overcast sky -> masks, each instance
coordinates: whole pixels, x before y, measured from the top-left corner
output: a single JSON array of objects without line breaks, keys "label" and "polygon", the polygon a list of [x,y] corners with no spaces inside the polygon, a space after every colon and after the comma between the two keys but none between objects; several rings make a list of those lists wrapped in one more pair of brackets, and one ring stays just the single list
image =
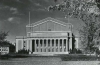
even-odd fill
[{"label": "overcast sky", "polygon": [[[46,8],[51,5],[55,5],[55,2],[52,0],[0,0],[0,31],[7,31],[5,32],[9,31],[9,36],[7,37],[7,41],[8,40],[12,43],[16,42],[15,41],[15,37],[18,36],[24,36],[26,35],[25,28],[25,27],[29,22],[28,23],[29,17],[29,10],[31,13],[31,23],[33,23],[45,18],[50,17],[66,22],[67,22],[67,19],[64,18],[64,13],[57,11],[53,12],[47,11],[47,9]],[[77,35],[78,35],[78,30],[82,24],[82,21],[79,20],[74,18],[69,18],[69,22],[73,24],[74,28],[74,34]]]}]

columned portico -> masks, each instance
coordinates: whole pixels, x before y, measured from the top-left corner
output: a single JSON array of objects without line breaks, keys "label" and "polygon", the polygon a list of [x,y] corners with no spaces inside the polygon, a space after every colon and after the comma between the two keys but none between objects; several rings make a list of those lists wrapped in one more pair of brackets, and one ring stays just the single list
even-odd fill
[{"label": "columned portico", "polygon": [[[66,53],[64,54],[68,53],[68,46],[67,39],[65,38],[31,38],[27,40],[31,43],[29,43],[29,48],[32,53],[35,54],[48,53],[46,52],[53,54],[62,54]],[[46,40],[46,44],[45,42]]]}]

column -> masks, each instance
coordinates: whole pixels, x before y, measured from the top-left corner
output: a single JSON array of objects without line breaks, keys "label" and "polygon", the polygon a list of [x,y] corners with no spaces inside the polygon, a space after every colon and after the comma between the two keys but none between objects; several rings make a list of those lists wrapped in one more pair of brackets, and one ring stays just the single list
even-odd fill
[{"label": "column", "polygon": [[28,46],[30,52],[30,40],[28,38]]},{"label": "column", "polygon": [[29,40],[27,40],[27,50],[29,50],[29,42],[28,44]]},{"label": "column", "polygon": [[56,52],[56,39],[54,39],[54,52]]},{"label": "column", "polygon": [[66,38],[66,52],[68,52],[68,40]]},{"label": "column", "polygon": [[38,48],[38,52],[40,52],[40,39],[38,39],[38,44],[39,44]]},{"label": "column", "polygon": [[44,39],[44,52],[46,52],[46,39]]},{"label": "column", "polygon": [[30,50],[32,53],[32,40],[30,40]]},{"label": "column", "polygon": [[40,39],[40,52],[42,52],[42,39]]},{"label": "column", "polygon": [[68,52],[70,50],[69,47],[69,38],[67,41],[67,46]]},{"label": "column", "polygon": [[58,52],[60,52],[60,39],[58,39]]},{"label": "column", "polygon": [[70,31],[70,35],[69,44],[69,49],[72,49],[72,33]]},{"label": "column", "polygon": [[46,39],[46,52],[48,52],[48,39]]},{"label": "column", "polygon": [[52,39],[50,39],[50,52],[52,52]]},{"label": "column", "polygon": [[42,39],[42,52],[44,52],[44,39]]},{"label": "column", "polygon": [[[16,52],[18,52],[18,40],[16,40]],[[1,47],[2,48],[2,47]],[[2,49],[1,50],[2,50]]]},{"label": "column", "polygon": [[35,52],[38,52],[36,50],[37,46],[36,43],[36,39],[34,39],[35,43]]},{"label": "column", "polygon": [[21,45],[22,43],[21,49],[25,48],[24,47],[24,40],[20,40],[22,41]]},{"label": "column", "polygon": [[30,52],[30,40],[28,38],[27,43],[27,47]]},{"label": "column", "polygon": [[62,52],[64,52],[64,39],[62,39]]}]

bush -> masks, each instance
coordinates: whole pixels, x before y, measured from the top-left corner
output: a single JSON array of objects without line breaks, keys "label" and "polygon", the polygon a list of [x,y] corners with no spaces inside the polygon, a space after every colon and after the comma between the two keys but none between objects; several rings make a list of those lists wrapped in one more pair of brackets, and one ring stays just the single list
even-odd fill
[{"label": "bush", "polygon": [[100,55],[98,54],[100,54],[100,50],[98,48],[96,51],[96,54]]},{"label": "bush", "polygon": [[71,54],[61,57],[61,60],[64,61],[93,61],[100,60],[100,57],[93,56],[89,56],[81,54]]},{"label": "bush", "polygon": [[78,49],[74,48],[76,49],[71,50],[70,48],[69,54],[82,54],[82,51]]},{"label": "bush", "polygon": [[19,50],[18,53],[19,54],[29,54],[29,50],[21,49],[23,50]]}]

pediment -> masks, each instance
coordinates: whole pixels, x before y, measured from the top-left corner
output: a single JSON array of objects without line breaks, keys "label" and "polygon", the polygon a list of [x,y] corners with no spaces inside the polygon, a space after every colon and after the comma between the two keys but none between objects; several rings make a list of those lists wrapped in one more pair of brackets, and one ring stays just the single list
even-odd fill
[{"label": "pediment", "polygon": [[32,28],[32,31],[69,31],[67,30],[72,29],[73,25],[70,23],[66,23],[62,21],[49,17],[47,18],[46,18],[37,22],[33,23],[29,25],[29,24],[25,26],[28,28]]},{"label": "pediment", "polygon": [[73,24],[69,23],[66,23],[62,21],[49,17],[46,18],[34,23],[26,25],[26,27],[33,26],[34,27],[42,24],[47,22],[51,22],[62,25],[62,26],[71,25]]}]

